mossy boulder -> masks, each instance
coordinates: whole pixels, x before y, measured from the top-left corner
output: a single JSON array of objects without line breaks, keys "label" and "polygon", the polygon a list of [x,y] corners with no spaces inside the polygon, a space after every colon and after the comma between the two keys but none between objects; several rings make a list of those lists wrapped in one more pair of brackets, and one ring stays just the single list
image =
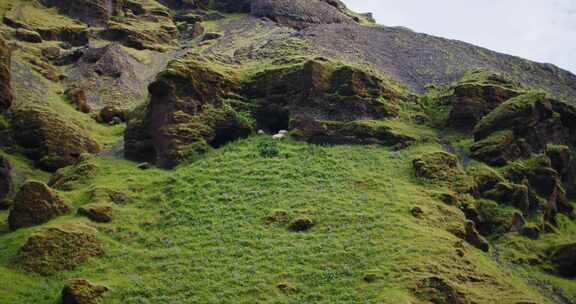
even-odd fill
[{"label": "mossy boulder", "polygon": [[101,303],[102,298],[105,293],[109,291],[107,287],[99,285],[94,284],[85,279],[73,279],[66,282],[62,292],[62,304],[96,304]]},{"label": "mossy boulder", "polygon": [[40,108],[29,108],[14,111],[12,118],[13,133],[17,144],[23,148],[26,155],[36,162],[37,166],[48,171],[55,171],[60,168],[74,164],[83,153],[96,153],[100,151],[100,146],[79,127],[72,123],[67,121],[59,115],[49,110],[45,110]]},{"label": "mossy boulder", "polygon": [[477,248],[485,252],[489,252],[490,248],[490,246],[487,240],[476,230],[475,223],[471,221],[467,221],[465,224],[465,233],[464,238],[468,243]]},{"label": "mossy boulder", "polygon": [[413,160],[412,162],[415,174],[417,177],[422,178],[439,181],[450,181],[459,174],[461,173],[457,156],[446,152],[434,152],[432,153],[425,154]]},{"label": "mossy boulder", "polygon": [[288,228],[290,231],[297,232],[304,232],[311,229],[311,228],[315,226],[315,222],[312,218],[305,216],[300,217],[296,218],[289,223]]},{"label": "mossy boulder", "polygon": [[444,97],[446,103],[451,104],[451,109],[448,121],[450,126],[465,131],[471,131],[478,121],[508,99],[518,96],[522,88],[518,84],[497,73],[481,70],[474,70],[467,73],[462,80],[455,84],[452,88],[453,93],[447,97]]},{"label": "mossy boulder", "polygon": [[78,210],[78,214],[85,216],[94,222],[105,223],[111,222],[113,218],[113,210],[112,206],[105,204],[90,204],[83,206]]},{"label": "mossy boulder", "polygon": [[55,189],[68,191],[76,189],[77,187],[85,184],[91,181],[97,174],[98,167],[94,156],[90,154],[82,154],[74,165],[62,168],[55,172],[51,178],[48,184]]},{"label": "mossy boulder", "polygon": [[5,209],[10,205],[7,201],[9,197],[12,192],[13,185],[12,174],[12,166],[8,159],[3,156],[0,156],[0,209]]},{"label": "mossy boulder", "polygon": [[11,50],[4,39],[0,36],[0,113],[9,108],[12,104],[13,96],[10,82],[11,78]]},{"label": "mossy boulder", "polygon": [[22,185],[14,199],[13,206],[10,212],[8,220],[10,229],[15,230],[20,228],[29,227],[45,223],[55,218],[69,213],[70,209],[65,201],[61,196],[51,189],[45,184],[41,182],[29,181]]},{"label": "mossy boulder", "polygon": [[67,224],[54,227],[48,228],[31,236],[26,242],[20,250],[17,261],[18,265],[27,271],[36,273],[42,275],[52,275],[59,272],[71,270],[84,263],[91,257],[100,257],[104,255],[103,244],[96,238],[96,230],[90,227],[79,224]]}]

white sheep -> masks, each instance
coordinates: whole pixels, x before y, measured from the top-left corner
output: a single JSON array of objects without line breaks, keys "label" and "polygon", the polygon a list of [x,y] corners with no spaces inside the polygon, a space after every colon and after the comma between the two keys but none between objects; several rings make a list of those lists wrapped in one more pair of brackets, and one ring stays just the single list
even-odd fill
[{"label": "white sheep", "polygon": [[288,131],[286,130],[281,130],[277,133],[279,134],[286,135],[288,134]]},{"label": "white sheep", "polygon": [[275,134],[277,135],[273,135],[272,138],[274,140],[282,140],[287,136],[284,134]]},{"label": "white sheep", "polygon": [[265,131],[263,130],[259,130],[258,133],[260,135],[264,135],[265,133]]}]

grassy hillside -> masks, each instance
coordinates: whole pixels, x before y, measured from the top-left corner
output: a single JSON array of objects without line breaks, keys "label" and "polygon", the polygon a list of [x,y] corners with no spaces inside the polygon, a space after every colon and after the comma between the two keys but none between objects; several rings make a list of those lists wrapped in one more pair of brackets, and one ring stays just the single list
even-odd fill
[{"label": "grassy hillside", "polygon": [[[65,278],[84,277],[110,287],[105,303],[414,303],[413,289],[439,280],[482,302],[515,303],[528,300],[549,303],[523,277],[530,274],[527,270],[510,267],[503,259],[482,252],[461,241],[448,231],[460,229],[464,220],[456,206],[447,206],[435,197],[435,192],[448,190],[443,186],[431,187],[412,176],[411,159],[423,153],[441,149],[436,144],[425,144],[400,152],[376,146],[350,146],[324,147],[289,141],[279,144],[280,155],[271,159],[259,155],[258,143],[268,138],[255,137],[228,145],[192,164],[182,165],[173,171],[139,170],[133,162],[104,157],[98,159],[98,176],[91,185],[71,192],[62,192],[78,207],[89,202],[94,187],[119,190],[130,195],[130,203],[114,206],[115,217],[111,224],[91,224],[84,218],[72,215],[51,222],[49,226],[70,222],[83,222],[97,227],[108,251],[104,258],[91,261],[77,270],[49,277],[23,275],[10,263],[28,236],[41,228],[24,229],[0,235],[2,280],[13,282],[0,288],[0,303],[56,303]],[[308,217],[315,223],[311,230],[295,233],[289,229],[291,221]],[[520,239],[510,237],[498,242],[531,246]],[[419,219],[410,214],[413,207],[420,207],[425,215]],[[420,302],[431,296],[424,289]],[[564,281],[565,285],[573,287],[574,282]],[[500,255],[517,254],[515,250]]]}]

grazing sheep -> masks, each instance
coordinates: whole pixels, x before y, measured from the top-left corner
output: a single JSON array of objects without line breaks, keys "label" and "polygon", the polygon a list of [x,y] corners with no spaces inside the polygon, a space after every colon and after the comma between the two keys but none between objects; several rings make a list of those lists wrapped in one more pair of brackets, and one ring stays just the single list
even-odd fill
[{"label": "grazing sheep", "polygon": [[265,133],[265,131],[261,130],[259,130],[258,133],[260,135],[264,135]]},{"label": "grazing sheep", "polygon": [[281,130],[277,133],[279,134],[286,135],[288,134],[288,131],[286,130]]},{"label": "grazing sheep", "polygon": [[275,134],[277,135],[273,135],[272,138],[272,139],[277,140],[282,140],[287,136],[284,134]]}]

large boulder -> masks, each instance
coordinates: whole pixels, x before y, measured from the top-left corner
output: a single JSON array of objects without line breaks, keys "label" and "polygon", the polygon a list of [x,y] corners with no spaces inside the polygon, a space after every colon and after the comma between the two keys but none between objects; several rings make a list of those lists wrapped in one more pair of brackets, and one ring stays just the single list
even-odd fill
[{"label": "large boulder", "polygon": [[480,70],[474,70],[470,72],[452,88],[453,93],[443,99],[452,106],[449,116],[449,122],[450,126],[466,131],[471,131],[478,121],[508,99],[518,96],[520,93],[520,86],[512,81],[496,73]]},{"label": "large boulder", "polygon": [[73,279],[68,281],[67,281],[65,286],[62,292],[62,304],[99,304],[102,297],[109,289],[105,286],[95,285],[87,280],[85,279]]},{"label": "large boulder", "polygon": [[130,119],[125,137],[126,156],[133,159],[155,163],[162,167],[170,168],[185,160],[193,158],[196,154],[202,154],[212,147],[218,147],[230,141],[247,136],[252,132],[252,126],[236,110],[223,100],[234,97],[233,92],[239,92],[239,83],[229,76],[192,57],[183,62],[174,62],[169,69],[159,75],[156,81],[150,85],[149,89],[151,96],[149,104]]},{"label": "large boulder", "polygon": [[8,206],[8,204],[6,201],[12,191],[13,184],[12,177],[12,167],[9,161],[4,157],[0,155],[0,210]]},{"label": "large boulder", "polygon": [[63,198],[43,183],[34,181],[29,181],[22,185],[14,199],[13,206],[10,212],[8,220],[10,229],[15,230],[20,228],[33,226],[45,223],[55,218],[70,212],[70,209]]},{"label": "large boulder", "polygon": [[51,111],[38,108],[28,108],[14,111],[12,118],[12,122],[14,137],[18,145],[24,148],[24,153],[30,158],[35,161],[39,168],[49,171],[55,171],[60,168],[74,164],[82,153],[96,153],[100,151],[100,145],[88,136],[81,128],[74,124],[65,120],[55,113]]},{"label": "large boulder", "polygon": [[104,255],[102,243],[96,238],[96,230],[88,226],[77,224],[67,224],[49,228],[31,236],[26,242],[20,250],[17,261],[20,266],[27,271],[36,273],[42,275],[51,275],[59,272],[71,270],[84,263],[91,257],[100,257]]},{"label": "large boulder", "polygon": [[11,51],[9,47],[6,43],[3,38],[0,37],[0,113],[2,112],[11,106],[13,98],[10,81],[11,79]]}]

